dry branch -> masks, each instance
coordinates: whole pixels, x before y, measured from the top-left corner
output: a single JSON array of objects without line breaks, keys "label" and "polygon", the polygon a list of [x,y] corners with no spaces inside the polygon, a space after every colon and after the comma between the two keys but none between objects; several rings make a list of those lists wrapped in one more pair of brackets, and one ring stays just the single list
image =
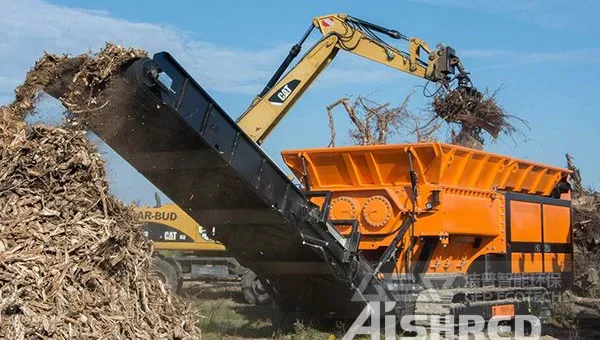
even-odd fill
[{"label": "dry branch", "polygon": [[512,137],[519,130],[509,121],[515,118],[526,125],[524,120],[506,113],[497,103],[495,98],[497,91],[490,95],[477,92],[470,89],[456,89],[458,90],[448,91],[434,97],[432,104],[432,111],[449,124],[458,124],[459,128],[458,132],[452,131],[450,142],[455,144],[482,149],[485,142],[483,131],[490,135],[494,141],[502,133]]},{"label": "dry branch", "polygon": [[334,125],[333,114],[333,109],[341,104],[355,127],[349,131],[349,135],[354,144],[363,145],[386,144],[390,136],[405,124],[405,120],[409,115],[407,108],[408,102],[412,94],[409,94],[400,106],[391,108],[389,103],[381,104],[359,95],[351,104],[349,98],[343,98],[336,101],[326,107],[328,115],[331,134],[331,141],[329,146],[335,146],[335,138],[336,134]]}]

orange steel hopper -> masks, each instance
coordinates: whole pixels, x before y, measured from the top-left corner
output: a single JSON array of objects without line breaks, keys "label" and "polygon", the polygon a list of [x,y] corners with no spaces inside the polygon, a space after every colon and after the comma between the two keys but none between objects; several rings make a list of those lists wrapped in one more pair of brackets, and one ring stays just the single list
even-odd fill
[{"label": "orange steel hopper", "polygon": [[[528,243],[544,242],[539,220],[546,219],[547,226],[553,224],[553,236],[545,236],[558,244],[570,244],[569,206],[548,207],[542,215],[537,198],[566,202],[570,200],[567,190],[559,191],[559,184],[565,180],[569,170],[448,144],[436,143],[403,144],[288,150],[281,153],[285,162],[308,191],[331,191],[329,218],[333,220],[357,220],[361,236],[359,249],[374,260],[392,243],[403,221],[412,215],[416,220],[397,247],[408,253],[398,259],[396,270],[415,265],[411,258],[427,260],[427,267],[424,271],[430,273],[466,272],[476,260],[487,254],[498,254],[514,258],[512,266],[523,271],[543,271],[536,263],[537,254],[530,258],[511,251],[511,241]],[[570,255],[561,254],[547,260],[558,264],[560,270],[569,270]],[[532,196],[537,203],[524,203],[513,195],[521,195],[529,200]],[[350,234],[350,226],[337,226],[341,234]],[[435,247],[434,254],[422,255],[424,247]],[[416,176],[415,196],[411,182],[411,169]],[[435,243],[417,242],[415,238],[435,239]],[[313,202],[321,206],[326,198],[314,197]],[[514,214],[506,213],[512,209]]]},{"label": "orange steel hopper", "polygon": [[413,143],[403,144],[287,150],[282,152],[284,160],[298,178],[303,176],[302,156],[306,159],[312,186],[325,189],[343,186],[362,187],[389,185],[395,186],[400,183],[409,183],[408,152],[413,152],[414,166],[422,183],[477,190],[489,190],[496,189],[548,196],[560,179],[570,172],[569,170],[453,145],[440,143]]}]

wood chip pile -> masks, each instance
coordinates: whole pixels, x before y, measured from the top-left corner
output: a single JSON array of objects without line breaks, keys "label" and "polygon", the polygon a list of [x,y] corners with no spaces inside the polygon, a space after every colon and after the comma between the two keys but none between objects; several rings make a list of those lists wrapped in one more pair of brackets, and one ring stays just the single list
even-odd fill
[{"label": "wood chip pile", "polygon": [[188,305],[173,295],[151,272],[152,245],[143,236],[130,208],[108,194],[108,184],[105,177],[104,162],[94,147],[84,136],[85,132],[71,127],[28,126],[22,121],[25,115],[35,109],[36,91],[56,81],[58,74],[69,75],[70,84],[61,76],[61,91],[73,84],[83,84],[88,91],[63,92],[65,102],[73,98],[86,98],[90,106],[95,105],[92,93],[103,86],[121,66],[142,52],[109,45],[98,55],[72,58],[45,55],[28,74],[25,83],[17,89],[15,102],[0,109],[0,338],[13,339],[198,339],[201,333],[195,328],[195,317]]}]

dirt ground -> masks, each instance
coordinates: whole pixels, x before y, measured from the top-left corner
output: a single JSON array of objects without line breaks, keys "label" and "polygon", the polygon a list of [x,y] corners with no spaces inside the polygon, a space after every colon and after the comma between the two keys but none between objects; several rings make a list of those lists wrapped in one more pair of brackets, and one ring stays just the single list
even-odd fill
[{"label": "dirt ground", "polygon": [[[195,282],[184,284],[182,296],[190,301],[198,313],[198,325],[202,330],[203,339],[210,340],[224,339],[229,340],[265,340],[269,339],[284,340],[303,340],[340,339],[348,328],[349,324],[333,323],[319,323],[308,321],[300,321],[298,315],[285,315],[272,305],[256,306],[248,305],[244,300],[240,292],[239,282]],[[569,340],[600,339],[600,334],[591,334],[590,331],[561,330],[549,326],[540,340]],[[368,337],[358,337],[355,339],[371,339]]]},{"label": "dirt ground", "polygon": [[249,305],[244,301],[239,282],[195,282],[184,284],[182,296],[190,301],[197,311],[198,317],[198,325],[202,330],[203,339],[208,340],[224,339],[228,340],[249,339],[305,340],[320,339],[338,339],[343,335],[344,329],[341,325],[337,326],[312,325],[307,321],[299,322],[296,315],[286,315],[271,305],[259,306]]}]

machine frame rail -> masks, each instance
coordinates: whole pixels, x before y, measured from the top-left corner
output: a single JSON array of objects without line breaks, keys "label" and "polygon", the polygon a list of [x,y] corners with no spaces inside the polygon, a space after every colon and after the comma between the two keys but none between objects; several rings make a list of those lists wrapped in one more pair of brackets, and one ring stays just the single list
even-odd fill
[{"label": "machine frame rail", "polygon": [[378,296],[382,300],[392,300],[392,295],[374,275],[372,265],[356,251],[359,234],[355,233],[350,241],[346,239],[326,219],[320,208],[309,200],[311,193],[306,194],[297,187],[262,150],[181,66],[168,52],[159,52],[152,57],[136,60],[124,70],[123,77],[115,79],[108,90],[120,92],[99,114],[108,116],[100,123],[88,123],[89,127],[136,169],[200,224],[216,230],[215,238],[222,242],[243,266],[250,268],[260,277],[265,287],[283,310],[300,310],[314,315],[347,318],[354,318],[361,312],[367,302],[363,296]]},{"label": "machine frame rail", "polygon": [[[169,53],[161,52],[154,55],[153,59],[144,62],[144,70],[140,76],[156,74],[155,83],[161,88],[159,99],[181,116],[190,127],[197,131],[214,151],[253,186],[255,190],[266,203],[284,216],[311,216],[310,212],[321,210],[316,205],[312,205],[307,197],[323,194],[315,192],[304,193],[296,186],[288,178],[257,144],[251,141],[224,110],[201,87]],[[327,211],[311,218],[313,223],[296,224],[297,230],[303,235],[322,240],[336,260],[341,261],[344,257],[344,245],[340,241],[341,236],[335,229],[319,224],[323,222],[327,215]],[[191,116],[181,110],[183,106],[194,107],[202,107],[201,99],[209,101],[206,111],[202,114],[203,118],[201,123],[195,127],[192,125],[201,113],[196,110]],[[160,79],[160,74],[167,74],[172,81],[171,86],[167,87]],[[210,134],[206,132],[211,129],[220,133]],[[160,72],[154,73],[154,63]]]}]

